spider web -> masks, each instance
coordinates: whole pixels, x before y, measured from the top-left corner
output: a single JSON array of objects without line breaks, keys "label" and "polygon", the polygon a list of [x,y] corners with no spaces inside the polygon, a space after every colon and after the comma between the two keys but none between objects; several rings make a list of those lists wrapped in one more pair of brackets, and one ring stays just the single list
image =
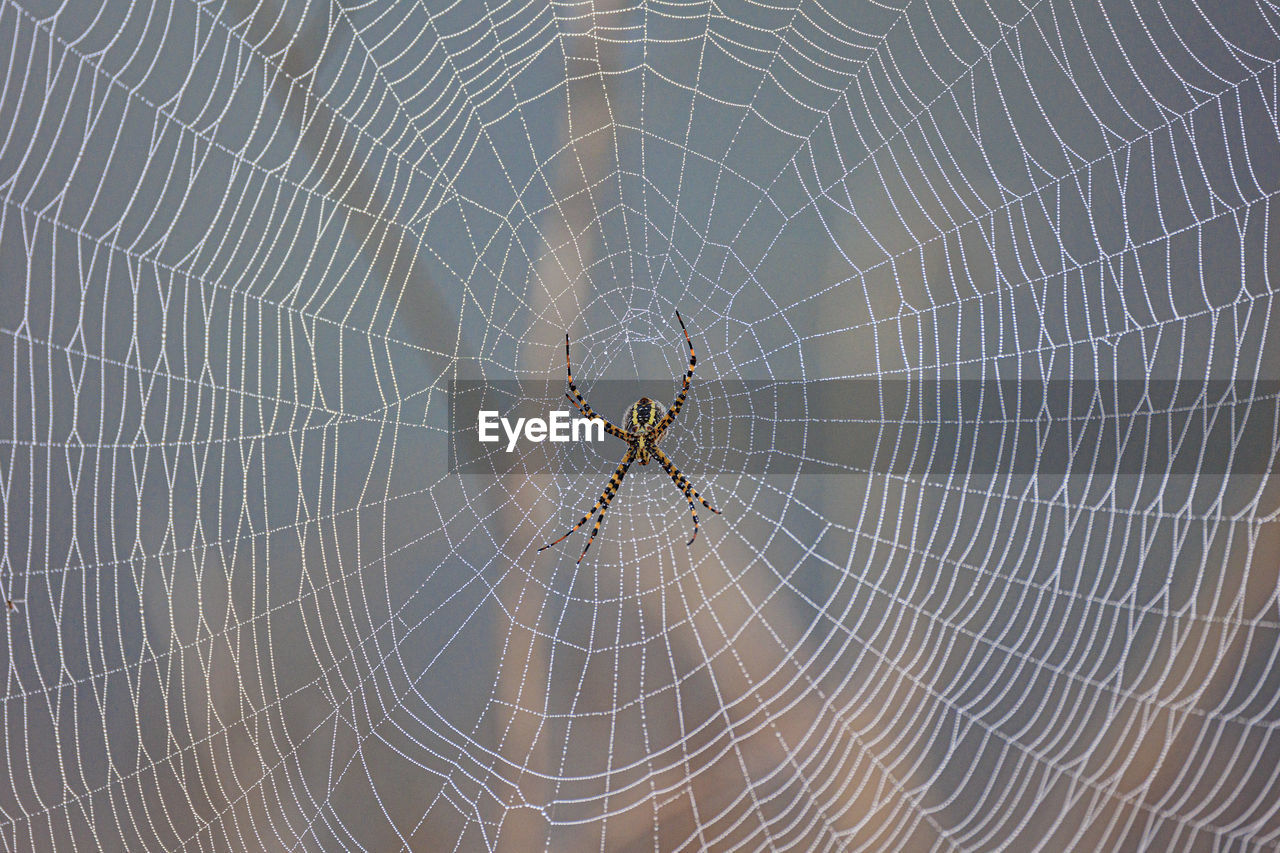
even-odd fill
[{"label": "spider web", "polygon": [[[1273,4],[1000,2],[581,3],[19,2],[0,3],[4,80],[0,93],[0,358],[6,377],[0,445],[5,690],[0,829],[4,850],[673,849],[1249,849],[1280,841],[1280,683],[1275,458],[1275,197],[1280,179],[1280,15]],[[1142,404],[1182,430],[1131,439],[1193,463],[1121,472],[1093,409],[985,422],[996,447],[1044,418],[1082,426],[1065,468],[980,467],[927,443],[872,439],[874,465],[829,458],[858,417],[827,417],[823,384],[1005,382],[1029,388],[1171,381],[1179,393]],[[678,307],[700,353],[689,402],[663,446],[718,508],[690,548],[688,505],[660,469],[633,466],[586,560],[575,565],[583,534],[536,555],[590,505],[623,453],[618,441],[569,452],[524,447],[509,470],[487,475],[450,469],[451,382],[521,383],[561,406],[563,333],[573,334],[575,375],[592,405],[607,386],[673,388],[685,367]],[[1111,412],[1124,437],[1135,415]],[[1227,469],[1202,460],[1225,447]]]}]

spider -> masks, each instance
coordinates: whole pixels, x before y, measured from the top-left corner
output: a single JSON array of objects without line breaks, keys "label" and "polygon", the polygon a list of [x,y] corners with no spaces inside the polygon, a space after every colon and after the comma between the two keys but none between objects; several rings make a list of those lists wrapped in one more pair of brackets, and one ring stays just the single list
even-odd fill
[{"label": "spider", "polygon": [[570,393],[565,394],[586,418],[602,420],[608,433],[627,442],[628,450],[600,497],[579,522],[558,539],[539,548],[539,552],[554,546],[578,530],[599,510],[592,532],[577,562],[581,562],[599,530],[605,513],[633,461],[646,466],[652,457],[660,464],[687,498],[694,522],[694,534],[687,544],[691,546],[698,533],[698,518],[694,499],[715,514],[721,513],[699,495],[688,480],[657,445],[680,412],[687,395],[696,362],[696,355],[686,327],[677,310],[676,314],[689,348],[689,365],[683,380],[681,389],[668,410],[659,402],[643,396],[627,410],[623,420],[628,429],[621,429],[593,411],[576,387],[572,377],[569,355],[569,335],[566,333],[566,368]]}]

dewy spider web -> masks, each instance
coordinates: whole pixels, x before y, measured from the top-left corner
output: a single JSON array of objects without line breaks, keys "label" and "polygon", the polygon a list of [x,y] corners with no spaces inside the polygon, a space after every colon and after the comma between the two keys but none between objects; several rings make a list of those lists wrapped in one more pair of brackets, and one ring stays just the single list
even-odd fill
[{"label": "dewy spider web", "polygon": [[[0,449],[6,640],[0,835],[5,850],[672,849],[1251,849],[1280,842],[1280,681],[1274,433],[1254,426],[1277,402],[1252,381],[1277,379],[1273,307],[1280,152],[1280,17],[1273,4],[990,2],[596,3],[20,3],[0,4],[0,328],[6,377]],[[975,469],[920,444],[876,444],[876,456],[910,463],[833,469],[816,439],[852,425],[788,403],[833,380],[921,383],[976,379],[1078,385],[1153,376],[1193,390],[1212,376],[1232,392],[1193,394],[1191,429],[1156,444],[1227,447],[1246,464],[1115,474],[1115,450],[1086,431],[1066,475]],[[587,560],[534,550],[590,504],[624,448],[523,449],[512,469],[487,476],[448,469],[451,382],[536,383],[560,406],[566,330],[584,393],[612,380],[674,386],[684,367],[674,309],[680,308],[701,355],[689,403],[665,444],[678,465],[701,464],[700,490],[722,510],[687,549],[687,505],[653,465],[628,477]],[[749,450],[714,439],[730,422],[747,430]],[[799,420],[814,443],[778,438]]]}]

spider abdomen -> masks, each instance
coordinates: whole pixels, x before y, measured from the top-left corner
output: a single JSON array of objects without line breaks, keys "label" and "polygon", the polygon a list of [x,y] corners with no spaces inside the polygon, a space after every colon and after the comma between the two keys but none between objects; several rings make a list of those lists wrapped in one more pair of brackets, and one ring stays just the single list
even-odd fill
[{"label": "spider abdomen", "polygon": [[666,407],[659,402],[646,397],[641,397],[627,411],[624,417],[625,428],[629,431],[637,434],[649,432],[656,428],[666,414]]}]

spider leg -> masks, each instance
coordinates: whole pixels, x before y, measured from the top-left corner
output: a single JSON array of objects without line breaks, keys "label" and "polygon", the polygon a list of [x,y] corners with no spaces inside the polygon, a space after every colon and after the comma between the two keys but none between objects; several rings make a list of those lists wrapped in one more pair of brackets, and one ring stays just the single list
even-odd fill
[{"label": "spider leg", "polygon": [[579,392],[573,380],[570,363],[569,352],[569,335],[566,333],[566,367],[568,378],[568,385],[572,394],[566,394],[584,416],[590,419],[598,419],[604,422],[606,432],[623,440],[628,440],[628,434],[614,425],[606,419],[594,412],[585,399]]},{"label": "spider leg", "polygon": [[540,552],[554,546],[575,532],[587,522],[599,510],[599,514],[587,543],[578,559],[578,564],[582,560],[599,530],[605,513],[611,501],[616,495],[619,488],[634,457],[630,449],[610,479],[600,497],[586,514],[567,532],[556,540],[545,545],[537,550]]},{"label": "spider leg", "polygon": [[696,354],[687,330],[677,309],[676,316],[684,334],[689,350],[690,359],[688,367],[682,381],[682,386],[665,415],[654,428],[660,437],[675,419],[685,402],[696,363]]},{"label": "spider leg", "polygon": [[722,514],[699,495],[687,478],[678,470],[667,456],[660,449],[655,447],[653,452],[659,462],[671,477],[673,481],[684,494],[689,503],[694,522],[694,534],[687,544],[691,545],[696,538],[699,529],[698,518],[694,501],[695,497],[706,508],[717,514]]},{"label": "spider leg", "polygon": [[630,441],[630,435],[614,425],[596,413],[588,406],[584,399],[581,406],[572,395],[566,393],[566,397],[574,404],[585,417],[592,420],[597,419],[603,422],[604,426],[606,432],[625,441]]}]

